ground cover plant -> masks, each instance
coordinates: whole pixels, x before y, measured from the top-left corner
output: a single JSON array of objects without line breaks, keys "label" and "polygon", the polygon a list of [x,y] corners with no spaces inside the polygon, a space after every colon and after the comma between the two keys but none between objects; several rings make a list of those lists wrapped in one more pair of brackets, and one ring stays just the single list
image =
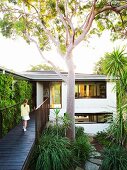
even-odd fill
[{"label": "ground cover plant", "polygon": [[30,165],[30,169],[33,170],[42,170],[40,169],[47,170],[67,170],[71,169],[73,170],[77,167],[75,166],[82,166],[89,157],[91,152],[91,147],[88,136],[84,133],[84,129],[80,128],[81,127],[76,127],[76,138],[74,141],[70,141],[69,139],[65,137],[64,129],[65,127],[61,125],[57,127],[55,126],[57,125],[50,125],[43,133],[40,138],[35,148],[34,152]]},{"label": "ground cover plant", "polygon": [[38,155],[36,164],[35,169],[38,170],[44,169],[45,170],[66,170],[74,167],[73,157],[72,152],[70,149],[70,143],[68,139],[66,138],[60,137],[60,136],[58,137],[55,135],[46,134],[40,138],[37,148],[37,153]]},{"label": "ground cover plant", "polygon": [[124,147],[116,145],[113,145],[109,147],[104,149],[102,156],[103,156],[103,160],[101,169],[104,170],[127,170],[127,151]]},{"label": "ground cover plant", "polygon": [[90,155],[91,151],[92,153],[92,148],[90,143],[88,135],[85,133],[84,132],[84,128],[80,127],[76,127],[76,138],[74,142],[73,140],[72,147],[74,154],[75,155],[77,160],[79,161],[80,165],[85,164],[85,163],[88,159]]}]

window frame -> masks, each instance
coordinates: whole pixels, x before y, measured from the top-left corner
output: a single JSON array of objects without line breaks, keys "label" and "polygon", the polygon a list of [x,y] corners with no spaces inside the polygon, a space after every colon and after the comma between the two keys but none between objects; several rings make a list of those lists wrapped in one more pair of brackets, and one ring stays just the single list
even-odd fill
[{"label": "window frame", "polygon": [[[110,116],[112,116],[113,119],[113,113],[107,113],[109,112],[105,113],[75,113],[75,116],[90,116],[88,117],[89,121],[87,122],[80,121],[78,122],[75,121],[75,124],[98,124],[105,123],[109,123],[112,121],[108,122],[108,117],[107,120],[103,121],[99,121],[99,118],[97,117],[104,115],[104,117],[107,116],[105,117]],[[91,118],[92,120],[92,116],[95,116],[96,121],[90,121]]]},{"label": "window frame", "polygon": [[[49,101],[50,109],[54,109],[58,108],[61,109],[62,107],[62,82],[60,81],[53,81],[49,83],[49,96],[50,100]],[[51,99],[50,94],[51,96],[51,92],[50,88],[53,83],[56,84],[54,83],[59,83],[60,85],[60,103],[61,107],[51,107]]]},{"label": "window frame", "polygon": [[[75,86],[75,99],[106,99],[107,97],[107,82],[105,81],[86,81],[88,82],[84,81],[76,81]],[[79,91],[80,85],[82,85],[86,86],[86,91],[87,89],[86,95],[87,96],[82,96],[78,95],[80,94],[80,89]],[[95,85],[94,88],[95,86],[96,96],[89,96],[87,95],[90,91],[90,86],[93,86],[91,85]],[[97,85],[100,84],[100,86],[98,87],[102,88],[102,95],[101,93],[98,97],[97,92]],[[77,88],[78,91],[76,91]],[[103,87],[100,87],[101,86]]]}]

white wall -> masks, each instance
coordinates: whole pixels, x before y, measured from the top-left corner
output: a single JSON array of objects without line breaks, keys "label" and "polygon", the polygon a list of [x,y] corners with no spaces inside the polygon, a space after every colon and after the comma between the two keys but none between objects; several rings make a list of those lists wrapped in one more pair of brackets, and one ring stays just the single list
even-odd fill
[{"label": "white wall", "polygon": [[[113,82],[107,82],[107,98],[103,99],[103,98],[96,99],[98,98],[85,99],[81,98],[83,99],[75,99],[75,113],[90,113],[107,112],[112,112],[116,113],[116,94],[114,90],[113,90],[115,83]],[[62,104],[61,113],[66,112],[67,95],[67,87],[65,83],[62,83]]]},{"label": "white wall", "polygon": [[107,108],[108,108],[115,113],[114,114],[113,116],[115,116],[117,107],[117,101],[115,87],[115,82],[108,82],[107,87]]},{"label": "white wall", "polygon": [[[107,98],[105,99],[100,98],[100,99],[93,98],[89,99],[75,99],[75,113],[88,113],[105,112],[116,112],[116,94],[114,90],[113,90],[115,83],[113,82],[107,82]],[[62,113],[66,112],[67,96],[67,87],[65,83],[63,81],[62,86],[62,104],[61,113]],[[43,82],[37,82],[37,106],[41,104],[43,101]]]},{"label": "white wall", "polygon": [[36,100],[37,106],[37,107],[42,104],[43,100],[43,83],[41,82],[37,82],[36,84],[37,90],[36,88],[37,92],[36,94],[37,94],[36,98],[37,102]]},{"label": "white wall", "polygon": [[[103,112],[101,113],[108,112],[113,112],[115,115],[116,111],[116,94],[114,88],[115,83],[113,82],[107,82],[107,95],[106,99],[75,99],[75,113],[94,113]],[[96,134],[99,131],[103,130],[108,127],[109,124],[103,123],[97,123],[95,124],[76,124],[76,126],[80,126],[84,127],[85,132],[88,133]],[[66,112],[67,96],[67,87],[65,83],[63,81],[62,86],[62,107],[60,110],[60,114],[62,115]],[[43,82],[37,82],[37,106],[39,106],[43,101]],[[53,109],[50,109],[50,120],[54,120],[54,113]]]},{"label": "white wall", "polygon": [[89,113],[104,112],[116,112],[116,93],[113,91],[112,90],[114,86],[114,83],[110,82],[107,82],[107,98],[103,99],[104,98],[96,99],[97,98],[91,99],[93,98],[89,99],[74,99],[76,100],[75,103],[75,113]]},{"label": "white wall", "polygon": [[93,124],[89,123],[91,124],[76,124],[77,127],[83,127],[84,128],[84,132],[91,135],[96,135],[98,131],[99,132],[105,130],[109,127],[110,124],[108,123],[99,123]]}]

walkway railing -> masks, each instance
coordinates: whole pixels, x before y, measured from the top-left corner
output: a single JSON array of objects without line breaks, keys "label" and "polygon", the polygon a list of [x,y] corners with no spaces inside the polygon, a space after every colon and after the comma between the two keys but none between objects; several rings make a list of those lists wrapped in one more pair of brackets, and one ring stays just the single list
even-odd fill
[{"label": "walkway railing", "polygon": [[36,138],[37,140],[42,133],[45,128],[47,123],[49,119],[49,98],[47,99],[34,111],[35,113],[35,117],[36,121],[35,122],[36,134]]},{"label": "walkway railing", "polygon": [[[20,111],[20,107],[18,107],[22,104],[20,103],[13,105],[6,108],[0,109],[0,138],[1,138],[12,129],[18,124],[20,123],[21,119]],[[35,124],[36,130],[36,138],[38,138],[42,132],[45,127],[47,122],[48,122],[49,116],[49,98],[47,99],[38,107],[33,111],[31,112],[34,112],[35,116],[35,120],[36,126]],[[10,121],[10,116],[9,114],[13,115],[12,116],[12,118]],[[9,109],[10,111],[11,109],[11,113],[9,113]],[[5,126],[6,123],[6,128]],[[6,130],[6,133],[5,132]]]}]

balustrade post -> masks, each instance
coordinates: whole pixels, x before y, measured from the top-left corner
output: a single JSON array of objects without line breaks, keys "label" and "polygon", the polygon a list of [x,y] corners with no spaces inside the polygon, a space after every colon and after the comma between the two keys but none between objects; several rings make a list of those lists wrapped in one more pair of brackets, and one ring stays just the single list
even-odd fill
[{"label": "balustrade post", "polygon": [[2,115],[2,111],[0,111],[0,138],[2,138],[2,124],[3,120],[1,119],[3,119]]}]

